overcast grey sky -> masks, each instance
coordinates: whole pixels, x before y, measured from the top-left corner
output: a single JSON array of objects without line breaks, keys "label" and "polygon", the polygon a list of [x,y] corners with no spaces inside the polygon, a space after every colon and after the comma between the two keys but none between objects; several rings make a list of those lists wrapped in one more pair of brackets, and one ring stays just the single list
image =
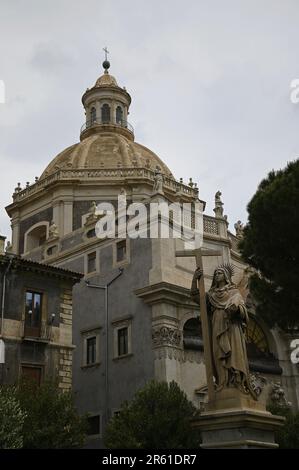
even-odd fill
[{"label": "overcast grey sky", "polygon": [[10,235],[9,221],[3,207],[11,202],[11,193],[19,180],[23,187],[27,181],[33,182],[57,153],[79,140],[79,130],[84,120],[81,97],[86,88],[91,86],[102,73],[103,47],[107,45],[110,52],[111,74],[115,76],[120,86],[125,86],[132,97],[130,120],[135,129],[135,139],[158,154],[178,178],[183,177],[186,182],[190,176],[199,184],[201,198],[207,201],[206,213],[213,213],[214,195],[218,189],[222,190],[225,211],[230,222],[230,230],[239,218],[246,222],[246,206],[261,179],[272,169],[278,169],[299,156],[299,106],[290,102],[290,82],[299,76],[299,0],[150,0],[84,0],[0,0],[0,79],[6,83],[6,103],[0,105],[0,233]]}]

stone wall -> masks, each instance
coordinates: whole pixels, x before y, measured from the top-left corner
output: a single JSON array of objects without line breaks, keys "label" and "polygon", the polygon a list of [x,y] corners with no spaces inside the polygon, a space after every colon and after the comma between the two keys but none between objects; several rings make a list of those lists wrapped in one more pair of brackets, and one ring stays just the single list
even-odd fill
[{"label": "stone wall", "polygon": [[[59,380],[58,385],[63,391],[67,391],[71,390],[72,386],[72,345],[70,342],[69,347],[64,347],[60,348],[59,353],[59,357],[58,374]],[[72,337],[71,333],[72,329],[72,291],[68,289],[63,289],[60,299],[61,299],[60,310],[60,325],[64,325],[63,331],[70,330],[70,335],[66,335],[63,342],[67,341]]]},{"label": "stone wall", "polygon": [[70,391],[72,387],[72,350],[67,348],[60,348],[59,355],[59,373],[58,371],[59,378],[58,387],[64,391]]}]

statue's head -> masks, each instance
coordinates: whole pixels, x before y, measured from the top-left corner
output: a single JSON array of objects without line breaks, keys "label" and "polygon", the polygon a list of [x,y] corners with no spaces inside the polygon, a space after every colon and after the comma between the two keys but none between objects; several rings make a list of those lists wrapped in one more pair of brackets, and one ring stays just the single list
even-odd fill
[{"label": "statue's head", "polygon": [[232,275],[229,269],[224,266],[220,266],[215,269],[211,288],[220,286],[220,285],[224,286],[225,285],[233,285],[231,277]]}]

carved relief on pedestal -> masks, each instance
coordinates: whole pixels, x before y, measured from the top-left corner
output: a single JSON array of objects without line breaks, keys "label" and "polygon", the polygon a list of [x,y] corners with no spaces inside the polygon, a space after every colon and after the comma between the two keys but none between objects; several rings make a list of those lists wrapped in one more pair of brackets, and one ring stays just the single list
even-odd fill
[{"label": "carved relief on pedestal", "polygon": [[273,382],[271,383],[272,387],[271,392],[270,391],[269,398],[270,400],[273,404],[278,405],[284,407],[291,407],[292,403],[287,400],[286,393],[283,387],[280,382]]},{"label": "carved relief on pedestal", "polygon": [[276,405],[284,407],[291,407],[292,403],[287,400],[286,393],[280,381],[274,381],[267,377],[263,376],[259,372],[250,374],[251,386],[259,397],[263,392],[264,396],[264,400],[269,404]]}]

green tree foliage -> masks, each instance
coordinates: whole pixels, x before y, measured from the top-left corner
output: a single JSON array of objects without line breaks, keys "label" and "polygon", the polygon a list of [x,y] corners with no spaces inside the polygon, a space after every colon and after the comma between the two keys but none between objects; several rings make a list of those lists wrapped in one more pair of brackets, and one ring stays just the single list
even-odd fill
[{"label": "green tree foliage", "polygon": [[162,382],[151,381],[142,389],[136,393],[133,399],[130,403],[124,403],[119,414],[113,417],[106,429],[104,437],[104,441],[107,448],[127,448],[132,449],[136,448],[149,449],[173,449],[196,448],[199,446],[200,439],[198,431],[191,427],[191,418],[196,414],[196,409],[192,403],[188,400],[185,394],[174,381],[169,384]]},{"label": "green tree foliage", "polygon": [[72,393],[68,392],[61,392],[57,386],[53,383],[43,383],[40,387],[31,382],[27,381],[21,383],[17,391],[17,395],[22,409],[27,415],[24,424],[23,432],[24,440],[23,447],[31,449],[49,449],[78,448],[83,446],[87,427],[85,418],[79,416],[74,405]]},{"label": "green tree foliage", "polygon": [[299,225],[299,212],[298,208],[299,198],[299,160],[289,163],[285,169],[278,171],[272,171],[260,184],[256,193],[248,205],[248,223],[244,230],[244,238],[239,244],[242,255],[246,261],[259,272],[251,277],[250,289],[257,302],[257,313],[264,318],[271,327],[277,324],[282,328],[291,328],[297,324],[299,319],[299,291],[298,287],[299,271],[299,245],[298,241]]},{"label": "green tree foliage", "polygon": [[291,408],[287,406],[284,406],[272,404],[267,407],[269,411],[273,414],[286,417],[285,423],[275,434],[275,441],[279,446],[280,448],[289,449],[299,449],[299,412],[293,412]]},{"label": "green tree foliage", "polygon": [[19,402],[16,396],[16,389],[13,387],[2,387],[0,389],[0,449],[15,449],[23,447],[23,427],[26,415],[22,410]]}]

